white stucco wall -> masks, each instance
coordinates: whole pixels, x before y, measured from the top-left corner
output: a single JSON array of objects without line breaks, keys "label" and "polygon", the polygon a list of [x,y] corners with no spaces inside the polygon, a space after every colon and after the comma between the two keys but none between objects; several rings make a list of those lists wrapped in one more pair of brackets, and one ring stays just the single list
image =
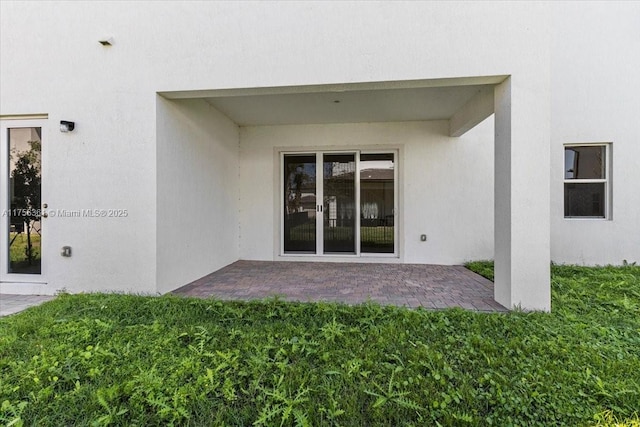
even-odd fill
[{"label": "white stucco wall", "polygon": [[[95,49],[97,25],[96,11],[74,4],[0,3],[0,115],[48,113],[48,120],[43,121],[43,168],[46,174],[43,178],[43,201],[52,209],[128,209],[127,218],[70,218],[50,217],[43,221],[43,237],[46,286],[37,288],[38,293],[52,293],[62,288],[72,292],[105,290],[143,292],[155,292],[155,126],[155,96],[147,81],[135,77],[132,56],[111,55],[103,49]],[[59,120],[76,121],[76,130],[66,134],[59,132]],[[74,250],[71,258],[60,257],[60,249],[68,245]],[[18,293],[29,288],[18,285],[2,291]]]},{"label": "white stucco wall", "polygon": [[[113,207],[129,209],[128,219],[92,221],[68,220],[50,221],[51,262],[50,284],[72,290],[109,288],[116,290],[157,291],[158,268],[169,255],[155,238],[162,229],[153,209],[166,202],[156,200],[164,189],[156,180],[162,165],[162,147],[157,147],[156,92],[173,91],[501,75],[513,75],[514,95],[527,101],[513,103],[519,122],[515,128],[514,159],[518,163],[533,151],[547,154],[534,157],[541,180],[529,183],[541,205],[518,210],[518,222],[533,224],[533,229],[523,225],[519,235],[534,234],[532,257],[544,261],[550,249],[544,219],[548,196],[548,128],[540,123],[548,123],[550,9],[549,3],[451,2],[362,3],[358,2],[241,3],[231,2],[0,2],[0,115],[47,113],[51,169],[49,177],[51,207]],[[411,248],[413,260],[456,261],[466,257],[439,236],[425,220],[407,218],[407,255]],[[415,147],[415,154],[439,153],[453,160],[456,149],[427,144]],[[416,189],[417,198],[439,197],[447,204],[453,196],[439,190]],[[76,121],[78,129],[69,135],[56,131],[60,119]],[[72,259],[60,258],[57,249],[66,244],[75,247]],[[409,247],[416,232],[430,235],[427,244]],[[96,41],[105,35],[113,35],[114,45],[105,48]],[[485,237],[480,246],[469,250],[469,256],[487,253]],[[444,172],[439,163],[430,165],[429,173]],[[431,219],[438,222],[445,216],[438,210]],[[406,157],[406,167],[420,160]],[[243,242],[241,253],[253,254]],[[465,145],[463,140],[451,142],[456,148]]]},{"label": "white stucco wall", "polygon": [[158,96],[157,118],[157,291],[163,293],[197,279],[238,259],[239,141],[238,127],[226,117],[203,100],[190,100],[170,101]]},{"label": "white stucco wall", "polygon": [[[399,187],[400,207],[398,219],[401,229],[399,253],[402,262],[412,263],[454,264],[473,259],[488,259],[493,257],[493,120],[489,119],[461,138],[448,137],[448,121],[276,126],[241,127],[240,174],[240,258],[260,260],[294,259],[294,257],[280,257],[279,245],[280,201],[281,187],[277,153],[281,151],[328,150],[372,150],[399,149]],[[344,258],[349,261],[393,262],[398,260],[386,258]],[[420,242],[420,234],[428,234],[427,242]],[[329,261],[341,260],[333,256]]]},{"label": "white stucco wall", "polygon": [[[640,263],[640,145],[640,133],[638,124],[640,110],[640,2],[608,2],[584,4],[569,2],[554,5],[554,27],[552,53],[552,201],[551,210],[552,260],[560,263],[597,264],[622,264],[623,260]],[[594,219],[564,219],[563,160],[563,145],[570,143],[588,143],[593,142],[612,143],[612,218],[608,220]]]}]

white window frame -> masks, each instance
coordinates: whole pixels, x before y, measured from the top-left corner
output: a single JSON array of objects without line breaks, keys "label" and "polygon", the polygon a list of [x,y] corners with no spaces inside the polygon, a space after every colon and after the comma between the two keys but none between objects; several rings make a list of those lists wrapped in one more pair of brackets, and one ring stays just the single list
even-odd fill
[{"label": "white window frame", "polygon": [[[278,150],[278,173],[279,179],[277,185],[279,195],[278,222],[279,226],[278,233],[278,246],[276,257],[284,259],[307,258],[324,259],[333,258],[337,259],[364,258],[387,258],[400,259],[400,224],[398,212],[400,211],[399,175],[400,149],[396,148],[385,148],[367,149],[366,147],[348,150],[339,149],[335,150],[325,147],[310,147],[310,150],[300,149],[291,150],[287,149]],[[358,209],[356,217],[356,251],[352,253],[338,254],[324,253],[320,242],[323,238],[322,216],[317,217],[317,228],[318,232],[316,246],[316,253],[288,253],[284,251],[284,189],[282,184],[284,180],[284,155],[294,155],[299,154],[316,155],[317,163],[321,165],[324,154],[342,154],[340,153],[354,154],[356,162],[356,174],[358,178],[355,182],[356,205]],[[360,207],[360,154],[394,154],[394,249],[393,253],[379,253],[361,252]],[[323,189],[318,187],[316,195],[317,200],[323,200]]]},{"label": "white window frame", "polygon": [[[565,184],[577,184],[600,183],[604,183],[604,216],[563,216],[567,220],[612,220],[611,175],[612,157],[611,142],[596,142],[594,143],[571,143],[563,145],[563,212],[564,214],[566,193]],[[604,178],[598,179],[569,179],[565,178],[566,169],[566,149],[573,147],[604,147],[605,151],[604,172]]]}]

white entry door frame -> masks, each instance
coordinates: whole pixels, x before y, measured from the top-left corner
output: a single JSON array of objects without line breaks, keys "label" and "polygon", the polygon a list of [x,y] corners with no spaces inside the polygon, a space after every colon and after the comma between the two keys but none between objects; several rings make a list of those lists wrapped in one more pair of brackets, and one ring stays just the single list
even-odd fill
[{"label": "white entry door frame", "polygon": [[0,291],[8,293],[39,293],[47,281],[47,262],[49,254],[47,249],[46,214],[43,205],[47,195],[46,189],[48,160],[47,155],[47,118],[36,119],[0,119],[0,181],[2,197],[0,199]]}]

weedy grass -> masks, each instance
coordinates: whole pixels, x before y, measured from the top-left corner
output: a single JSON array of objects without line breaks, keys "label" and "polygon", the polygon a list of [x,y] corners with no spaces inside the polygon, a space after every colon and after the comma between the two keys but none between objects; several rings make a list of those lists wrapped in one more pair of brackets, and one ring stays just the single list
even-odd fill
[{"label": "weedy grass", "polygon": [[[478,313],[457,309],[429,311],[366,304],[355,306],[324,303],[289,303],[274,299],[258,302],[227,302],[166,296],[152,297],[112,294],[62,295],[55,300],[13,316],[0,319],[0,425],[141,425],[345,425],[349,426],[400,425],[637,425],[640,405],[640,266],[590,268],[552,265],[552,313]],[[490,276],[492,263],[471,263],[469,267]]]}]

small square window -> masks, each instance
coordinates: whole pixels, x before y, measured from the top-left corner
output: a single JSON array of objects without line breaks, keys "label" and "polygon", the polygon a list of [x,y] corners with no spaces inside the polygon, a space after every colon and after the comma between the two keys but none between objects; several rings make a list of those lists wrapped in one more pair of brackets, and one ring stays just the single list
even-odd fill
[{"label": "small square window", "polygon": [[608,158],[609,148],[608,144],[591,144],[589,145],[566,145],[564,152],[564,213],[566,218],[607,218],[609,202],[609,181]]}]

